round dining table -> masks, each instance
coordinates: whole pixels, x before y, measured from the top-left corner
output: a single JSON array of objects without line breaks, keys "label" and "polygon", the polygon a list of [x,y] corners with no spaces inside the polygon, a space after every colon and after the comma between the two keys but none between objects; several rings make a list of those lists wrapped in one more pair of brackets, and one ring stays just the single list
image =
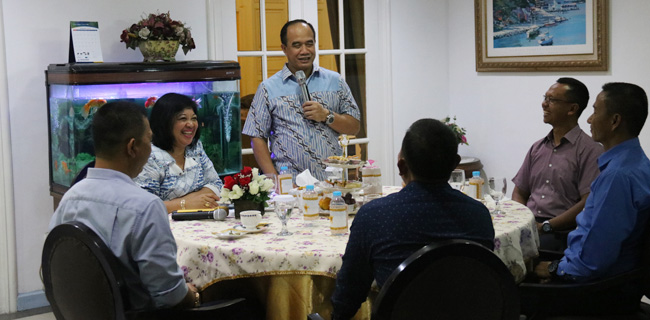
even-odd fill
[{"label": "round dining table", "polygon": [[[228,297],[239,294],[255,299],[266,308],[267,319],[306,319],[308,313],[317,312],[328,318],[331,311],[331,303],[329,299],[334,290],[336,275],[341,266],[349,234],[331,236],[328,216],[306,222],[300,214],[293,215],[288,222],[288,230],[294,234],[287,236],[277,236],[283,226],[273,211],[266,211],[258,230],[228,239],[230,230],[238,230],[240,222],[230,215],[223,221],[206,220],[186,221],[170,221],[170,225],[178,246],[177,259],[187,281],[193,284],[211,298]],[[538,252],[539,241],[534,216],[526,206],[509,200],[501,202],[503,214],[492,215],[495,232],[495,252],[512,273],[518,283],[524,278]],[[366,301],[354,319],[370,319],[370,301]],[[384,194],[399,190],[384,187]],[[488,208],[493,209],[494,203],[487,203]],[[351,215],[349,223],[354,221]]]}]

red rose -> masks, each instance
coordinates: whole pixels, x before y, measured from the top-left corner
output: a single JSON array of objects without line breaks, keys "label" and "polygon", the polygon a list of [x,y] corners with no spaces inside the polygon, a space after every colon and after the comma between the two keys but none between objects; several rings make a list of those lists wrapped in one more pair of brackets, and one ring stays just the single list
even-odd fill
[{"label": "red rose", "polygon": [[251,176],[247,176],[245,177],[241,177],[239,181],[240,186],[243,188],[248,186],[248,185],[251,181]]},{"label": "red rose", "polygon": [[247,166],[246,166],[241,170],[241,174],[245,176],[249,176],[252,175],[252,168]]},{"label": "red rose", "polygon": [[234,180],[232,176],[226,176],[224,179],[224,187],[229,189],[232,190],[232,188],[236,183],[235,178]]}]

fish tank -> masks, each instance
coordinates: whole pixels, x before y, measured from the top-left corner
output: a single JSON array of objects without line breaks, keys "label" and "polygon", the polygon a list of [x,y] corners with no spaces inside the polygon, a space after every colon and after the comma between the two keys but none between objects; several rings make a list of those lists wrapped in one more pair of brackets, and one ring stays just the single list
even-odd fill
[{"label": "fish tank", "polygon": [[223,176],[233,174],[240,171],[242,166],[241,145],[240,98],[239,90],[240,68],[238,63],[233,61],[185,61],[179,62],[78,64],[50,64],[46,72],[48,107],[50,191],[55,198],[55,207],[63,194],[71,185],[77,175],[87,164],[95,159],[91,126],[93,115],[104,103],[120,100],[128,100],[144,106],[149,114],[156,99],[169,92],[173,92],[190,96],[197,104],[198,116],[201,127],[201,140],[205,150],[219,174]]}]

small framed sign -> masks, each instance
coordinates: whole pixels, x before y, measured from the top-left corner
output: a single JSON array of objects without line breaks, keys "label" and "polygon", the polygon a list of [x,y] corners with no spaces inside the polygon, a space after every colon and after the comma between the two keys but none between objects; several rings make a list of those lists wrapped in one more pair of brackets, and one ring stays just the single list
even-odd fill
[{"label": "small framed sign", "polygon": [[100,40],[98,22],[94,21],[70,21],[70,37],[69,62],[103,62]]}]

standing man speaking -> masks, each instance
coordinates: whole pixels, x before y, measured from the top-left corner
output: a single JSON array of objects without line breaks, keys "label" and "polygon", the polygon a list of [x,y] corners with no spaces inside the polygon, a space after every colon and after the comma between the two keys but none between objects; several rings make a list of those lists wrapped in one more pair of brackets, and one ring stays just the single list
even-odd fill
[{"label": "standing man speaking", "polygon": [[[331,71],[314,64],[315,54],[315,30],[311,24],[303,20],[291,20],[284,25],[280,35],[282,49],[288,60],[283,69],[260,84],[254,98],[242,133],[250,136],[255,159],[264,173],[276,175],[281,167],[286,166],[293,175],[309,169],[315,178],[322,180],[326,178],[324,160],[329,156],[343,154],[337,138],[341,134],[355,135],[360,129],[360,111],[345,80],[337,72]],[[300,71],[304,74],[304,82],[299,83]]]}]

